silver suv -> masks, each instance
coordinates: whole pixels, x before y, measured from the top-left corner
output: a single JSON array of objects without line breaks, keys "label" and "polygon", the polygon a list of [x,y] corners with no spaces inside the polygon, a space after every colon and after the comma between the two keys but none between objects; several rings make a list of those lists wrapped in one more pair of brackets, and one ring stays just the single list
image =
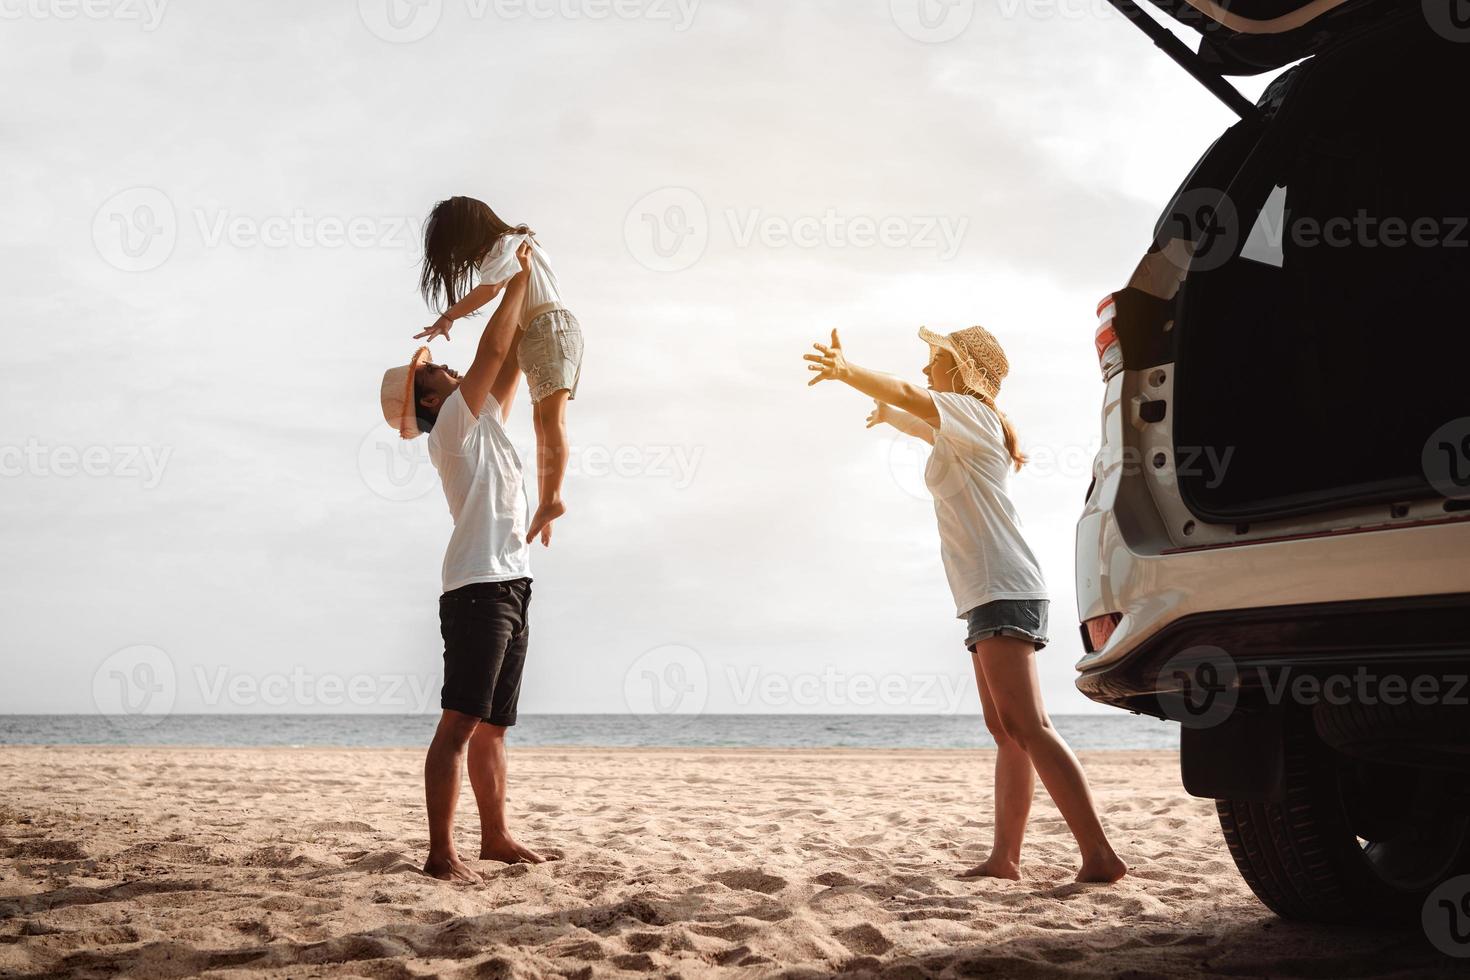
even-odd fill
[{"label": "silver suv", "polygon": [[[1230,4],[1235,16],[1204,0],[1156,0],[1157,5],[1202,33],[1194,52],[1126,0],[1109,0],[1242,117],[1209,148],[1164,210],[1151,248],[1126,286],[1101,302],[1096,343],[1106,385],[1101,449],[1077,534],[1077,594],[1086,656],[1077,664],[1079,689],[1096,701],[1180,722],[1182,776],[1189,793],[1217,800],[1220,823],[1240,872],[1264,904],[1285,917],[1321,920],[1416,918],[1436,885],[1470,869],[1470,273],[1470,182],[1465,169],[1464,100],[1470,75],[1470,24],[1453,20],[1458,5],[1380,0],[1260,0]],[[1225,80],[1296,63],[1252,106]]]}]

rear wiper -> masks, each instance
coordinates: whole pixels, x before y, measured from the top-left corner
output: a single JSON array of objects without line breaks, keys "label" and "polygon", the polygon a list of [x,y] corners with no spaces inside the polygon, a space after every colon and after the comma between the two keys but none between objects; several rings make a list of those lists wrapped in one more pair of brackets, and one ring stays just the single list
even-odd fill
[{"label": "rear wiper", "polygon": [[1155,45],[1212,93],[1243,120],[1260,122],[1260,114],[1256,107],[1220,74],[1210,69],[1201,58],[1169,30],[1140,9],[1133,0],[1107,0],[1155,43]]}]

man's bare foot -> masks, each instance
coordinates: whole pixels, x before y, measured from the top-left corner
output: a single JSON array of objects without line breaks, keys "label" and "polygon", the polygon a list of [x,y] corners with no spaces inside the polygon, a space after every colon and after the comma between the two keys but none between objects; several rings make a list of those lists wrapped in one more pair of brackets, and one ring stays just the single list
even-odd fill
[{"label": "man's bare foot", "polygon": [[492,860],[510,864],[526,863],[530,864],[543,863],[546,859],[536,852],[522,845],[511,836],[481,842],[480,860]]},{"label": "man's bare foot", "polygon": [[1124,877],[1129,869],[1125,863],[1113,853],[1106,857],[1095,860],[1085,860],[1076,877],[1076,881],[1080,883],[1113,883]]},{"label": "man's bare foot", "polygon": [[963,878],[984,877],[991,877],[1012,880],[1020,880],[1019,864],[1002,860],[993,855],[979,865],[962,873],[959,877]]},{"label": "man's bare foot", "polygon": [[540,533],[543,546],[549,546],[551,537],[551,525],[554,520],[564,515],[566,511],[566,505],[559,499],[541,503],[531,520],[526,537],[527,543],[533,542]]},{"label": "man's bare foot", "polygon": [[426,875],[441,880],[467,884],[482,884],[482,878],[462,862],[456,854],[441,857],[430,855],[422,871]]}]

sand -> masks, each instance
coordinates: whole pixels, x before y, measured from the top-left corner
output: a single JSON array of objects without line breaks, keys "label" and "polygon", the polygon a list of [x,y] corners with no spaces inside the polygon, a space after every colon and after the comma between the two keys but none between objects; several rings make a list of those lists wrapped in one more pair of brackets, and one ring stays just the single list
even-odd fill
[{"label": "sand", "polygon": [[[1463,975],[1464,964],[1442,959],[1416,934],[1288,924],[1261,908],[1237,876],[1209,804],[1182,792],[1173,754],[1112,752],[1084,755],[1116,845],[1134,872],[1118,886],[1076,885],[1073,845],[1055,810],[1039,792],[1019,883],[955,877],[985,855],[991,814],[987,752],[519,749],[511,754],[514,824],[526,842],[561,858],[535,867],[469,862],[487,878],[479,888],[438,883],[419,874],[425,850],[419,750],[0,747],[0,976],[256,977],[817,976],[821,975],[1074,977]],[[461,804],[461,851],[473,857],[478,826],[467,785]]]}]

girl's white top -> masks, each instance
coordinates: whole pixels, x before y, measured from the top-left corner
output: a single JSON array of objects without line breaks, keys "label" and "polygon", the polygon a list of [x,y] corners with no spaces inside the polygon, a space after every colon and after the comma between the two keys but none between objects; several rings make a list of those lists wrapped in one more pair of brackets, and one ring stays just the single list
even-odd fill
[{"label": "girl's white top", "polygon": [[1047,599],[1047,592],[1039,564],[1023,537],[1019,517],[1008,495],[1008,481],[1012,463],[1005,446],[1003,426],[997,414],[976,396],[952,392],[932,392],[939,417],[934,447],[925,472],[926,483],[933,496],[941,544],[941,554],[959,619],[978,606],[1001,599]]},{"label": "girl's white top", "polygon": [[524,316],[527,323],[535,317],[550,310],[565,309],[556,277],[547,254],[532,235],[509,233],[502,236],[477,266],[481,284],[498,286],[513,277],[520,270],[516,252],[522,242],[529,240],[532,246]]}]

